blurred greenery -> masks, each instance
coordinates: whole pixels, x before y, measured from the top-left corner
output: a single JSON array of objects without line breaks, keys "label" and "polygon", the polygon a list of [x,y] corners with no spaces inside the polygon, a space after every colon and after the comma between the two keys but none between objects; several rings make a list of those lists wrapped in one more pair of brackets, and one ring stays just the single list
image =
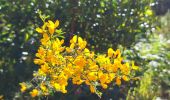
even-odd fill
[{"label": "blurred greenery", "polygon": [[[168,87],[170,87],[170,71],[169,73],[170,67],[170,62],[169,64],[170,58],[170,51],[169,40],[168,40],[161,34],[156,34],[153,36],[149,38],[151,39],[147,40],[143,39],[138,43],[133,46],[134,47],[129,50],[125,50],[125,54],[128,55],[129,59],[136,59],[142,68],[141,74],[144,76],[139,80],[139,85],[133,92],[132,90],[130,94],[129,92],[128,100],[138,100],[138,98],[141,98],[143,100],[149,100],[157,98],[155,97],[160,97],[164,99],[170,98],[169,97],[170,95],[169,94],[170,92]],[[137,54],[133,55],[135,51],[136,53]]]},{"label": "blurred greenery", "polygon": [[[35,28],[40,25],[42,25],[41,19],[39,17],[37,13],[40,10],[44,14],[49,15],[52,20],[59,19],[61,24],[59,27],[65,32],[66,32],[65,36],[67,41],[66,45],[68,45],[69,39],[75,34],[79,35],[86,39],[89,44],[88,47],[95,50],[100,53],[104,51],[109,47],[118,48],[120,44],[125,49],[123,54],[127,55],[127,60],[130,59],[137,61],[137,63],[143,70],[136,75],[143,76],[139,82],[140,84],[133,85],[131,90],[137,94],[131,96],[132,98],[139,97],[143,98],[143,89],[150,92],[150,90],[143,85],[145,82],[147,86],[155,87],[154,84],[158,84],[156,88],[156,95],[154,92],[152,97],[162,97],[169,93],[169,83],[170,78],[169,67],[170,57],[169,53],[170,49],[169,44],[169,29],[170,13],[168,13],[164,16],[159,16],[156,18],[154,13],[150,9],[160,3],[155,0],[40,0],[0,0],[0,96],[3,95],[5,99],[10,100],[18,97],[19,87],[18,83],[24,81],[29,81],[32,77],[32,72],[38,68],[33,63],[33,59],[39,43],[38,39],[39,35],[35,32]],[[112,91],[116,95],[114,99],[119,99],[119,98],[127,96],[127,92],[121,92],[124,90],[119,89]],[[147,77],[151,77],[151,82],[147,84],[144,79]],[[110,98],[107,94],[105,98],[108,96],[108,100]],[[160,26],[158,31],[157,25]],[[140,90],[142,91],[136,91],[136,89]],[[159,84],[160,88],[157,88]],[[131,93],[129,91],[129,96]]]},{"label": "blurred greenery", "polygon": [[[143,76],[139,82],[140,83],[138,87],[133,90],[129,91],[130,92],[127,99],[130,100],[136,100],[140,99],[145,100],[149,100],[159,98],[166,99],[170,98],[170,73],[170,45],[169,34],[167,30],[169,26],[166,24],[164,24],[170,20],[165,18],[167,18],[170,16],[168,11],[168,13],[164,16],[160,17],[160,22],[158,23],[162,26],[161,27],[159,30],[155,31],[155,34],[151,35],[148,40],[144,39],[140,39],[140,41],[130,48],[132,49],[128,49],[124,51],[125,55],[129,55],[126,57],[130,59],[135,59],[138,63],[142,68],[142,70],[140,74],[144,75]],[[160,32],[164,32],[165,33],[160,33]],[[135,55],[134,53],[135,51]]]}]

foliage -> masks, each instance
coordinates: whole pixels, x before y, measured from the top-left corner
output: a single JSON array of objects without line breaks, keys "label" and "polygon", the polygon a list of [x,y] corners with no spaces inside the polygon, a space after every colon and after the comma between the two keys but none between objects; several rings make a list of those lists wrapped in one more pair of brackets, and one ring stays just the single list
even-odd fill
[{"label": "foliage", "polygon": [[170,38],[170,33],[169,35],[170,29],[169,30],[170,24],[170,11],[169,11],[163,16],[159,16],[160,21],[159,19],[158,21],[158,25],[159,23],[160,28],[157,33],[159,33],[163,34],[165,38]]},{"label": "foliage", "polygon": [[[169,40],[163,37],[163,34],[157,35],[159,34],[154,34],[156,35],[152,35],[149,40],[142,39],[139,43],[135,44],[134,46],[131,50],[127,50],[125,51],[126,56],[128,54],[132,56],[128,58],[131,59],[135,59],[136,57],[136,61],[139,62],[144,62],[140,65],[143,66],[143,70],[141,74],[144,74],[143,78],[141,79],[140,84],[133,92],[129,94],[129,100],[134,99],[136,100],[137,98],[141,99],[145,99],[148,100],[153,99],[157,97],[166,98],[164,99],[169,98],[169,92],[168,87],[170,86],[169,82],[170,74],[169,72],[170,68],[170,62],[169,64],[170,58],[170,53]],[[131,55],[133,52],[133,55],[135,51],[136,53],[137,54],[133,56]],[[137,60],[138,58],[138,61]]]}]

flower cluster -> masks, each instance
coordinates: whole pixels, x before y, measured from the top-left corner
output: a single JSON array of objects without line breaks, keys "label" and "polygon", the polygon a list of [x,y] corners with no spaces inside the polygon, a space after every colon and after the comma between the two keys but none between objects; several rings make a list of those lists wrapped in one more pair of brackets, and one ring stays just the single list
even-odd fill
[{"label": "flower cluster", "polygon": [[[110,84],[122,85],[121,84],[122,81],[129,81],[131,78],[131,72],[134,70],[138,70],[138,66],[134,66],[134,62],[129,63],[127,62],[123,63],[123,58],[121,57],[121,53],[119,49],[115,51],[111,48],[109,48],[107,53],[105,54],[96,54],[92,51],[90,51],[87,47],[86,49],[87,42],[83,39],[80,37],[76,35],[70,40],[70,45],[68,46],[63,46],[64,44],[64,40],[58,37],[62,34],[61,30],[57,29],[59,23],[58,19],[55,23],[49,20],[48,22],[44,22],[43,26],[39,28],[36,28],[36,31],[41,34],[42,34],[41,44],[36,55],[36,59],[34,59],[34,63],[39,65],[40,66],[38,70],[33,74],[34,78],[32,83],[33,89],[30,93],[32,97],[35,97],[41,95],[50,95],[51,91],[56,91],[64,93],[67,93],[67,86],[70,84],[78,85],[85,84],[87,85],[92,93],[95,93],[100,96],[101,92],[96,88],[101,87],[106,90]],[[26,83],[21,83],[21,91],[24,92],[26,91],[28,87]]]}]

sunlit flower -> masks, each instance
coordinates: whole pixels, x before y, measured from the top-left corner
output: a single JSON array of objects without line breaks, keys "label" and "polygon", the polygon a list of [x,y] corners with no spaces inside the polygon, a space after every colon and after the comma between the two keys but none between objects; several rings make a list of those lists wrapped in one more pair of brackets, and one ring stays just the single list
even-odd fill
[{"label": "sunlit flower", "polygon": [[145,14],[149,16],[153,15],[153,11],[149,9],[145,11]]},{"label": "sunlit flower", "polygon": [[37,89],[33,89],[30,93],[31,97],[33,97],[33,98],[39,95],[37,94],[39,93]]},{"label": "sunlit flower", "polygon": [[59,21],[57,19],[55,23],[54,23],[50,20],[49,19],[47,26],[50,34],[52,35],[57,27],[58,27],[59,23]]},{"label": "sunlit flower", "polygon": [[21,92],[25,92],[27,88],[25,83],[20,83],[21,89],[20,88]]},{"label": "sunlit flower", "polygon": [[111,48],[109,48],[108,51],[108,57],[112,57],[114,53],[114,50]]},{"label": "sunlit flower", "polygon": [[134,61],[132,61],[132,69],[137,70],[140,68],[134,64]]},{"label": "sunlit flower", "polygon": [[121,78],[120,77],[116,77],[116,83],[119,87],[121,84]]}]

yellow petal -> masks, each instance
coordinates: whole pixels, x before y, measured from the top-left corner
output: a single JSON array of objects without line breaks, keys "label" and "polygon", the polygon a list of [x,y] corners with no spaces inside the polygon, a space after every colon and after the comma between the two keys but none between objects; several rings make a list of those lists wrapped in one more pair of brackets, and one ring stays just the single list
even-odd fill
[{"label": "yellow petal", "polygon": [[74,49],[75,45],[73,42],[70,46],[71,49]]},{"label": "yellow petal", "polygon": [[83,41],[84,40],[80,37],[78,37],[78,43],[82,43]]},{"label": "yellow petal", "polygon": [[114,52],[115,51],[111,48],[109,48],[108,51],[108,57],[112,57],[112,56]]},{"label": "yellow petal", "polygon": [[48,22],[50,26],[54,26],[55,24],[50,20],[48,20]]},{"label": "yellow petal", "polygon": [[134,70],[138,70],[140,68],[138,66],[134,65],[134,61],[132,61],[132,69]]},{"label": "yellow petal", "polygon": [[50,34],[52,35],[54,32],[54,28],[53,27],[49,27],[48,29]]},{"label": "yellow petal", "polygon": [[106,89],[108,87],[107,84],[101,84],[104,89]]},{"label": "yellow petal", "polygon": [[38,90],[37,89],[33,89],[31,93],[30,91],[30,93],[32,97],[36,97],[38,94]]},{"label": "yellow petal", "polygon": [[58,92],[60,90],[61,86],[57,83],[56,84],[55,82],[54,87]]},{"label": "yellow petal", "polygon": [[121,78],[119,77],[116,78],[116,83],[118,86],[121,85]]},{"label": "yellow petal", "polygon": [[75,43],[77,42],[77,35],[75,35],[72,39],[74,44]]},{"label": "yellow petal", "polygon": [[90,91],[93,93],[95,93],[96,90],[94,86],[90,85]]},{"label": "yellow petal", "polygon": [[43,30],[42,29],[38,27],[37,29],[36,27],[36,31],[39,33],[43,33]]},{"label": "yellow petal", "polygon": [[86,56],[90,56],[90,52],[89,49],[85,48],[84,51],[84,52]]},{"label": "yellow petal", "polygon": [[123,75],[122,78],[124,81],[129,81],[129,78],[125,75]]},{"label": "yellow petal", "polygon": [[115,53],[114,51],[114,57],[120,58],[121,57],[121,53],[119,49],[117,49]]},{"label": "yellow petal", "polygon": [[153,15],[153,11],[149,9],[147,10],[146,10],[145,14],[149,16]]},{"label": "yellow petal", "polygon": [[20,83],[21,89],[20,88],[21,92],[25,92],[25,91],[27,88],[25,83]]},{"label": "yellow petal", "polygon": [[59,21],[57,19],[55,23],[55,27],[56,29],[59,25]]}]

